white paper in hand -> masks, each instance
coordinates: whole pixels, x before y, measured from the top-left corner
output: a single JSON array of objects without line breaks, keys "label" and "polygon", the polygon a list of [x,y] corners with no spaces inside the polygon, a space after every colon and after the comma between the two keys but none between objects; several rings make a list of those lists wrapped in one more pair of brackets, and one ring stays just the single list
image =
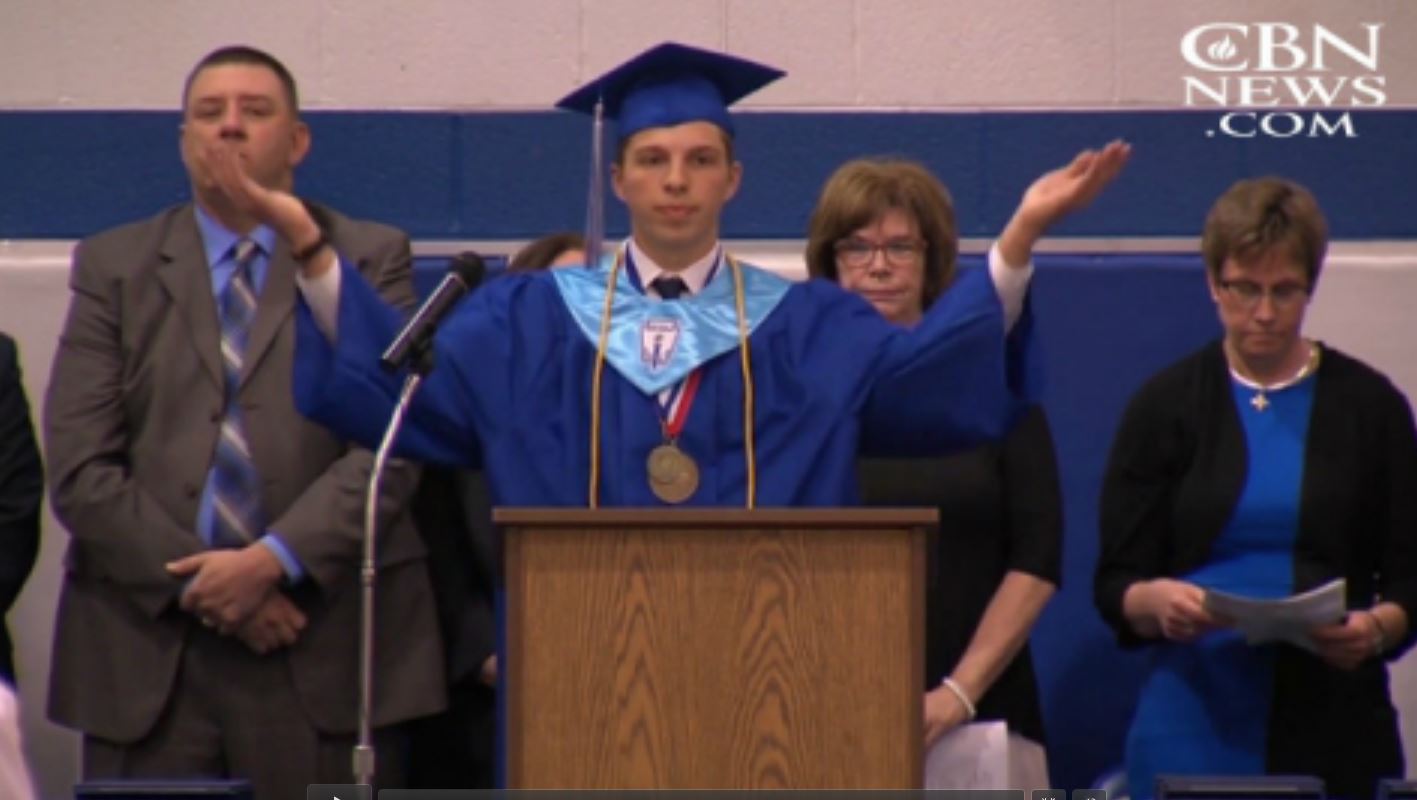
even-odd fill
[{"label": "white paper in hand", "polygon": [[1246,635],[1246,642],[1253,645],[1274,642],[1286,642],[1313,651],[1314,646],[1307,633],[1308,629],[1316,626],[1341,622],[1346,614],[1346,579],[1339,578],[1303,593],[1279,599],[1268,600],[1246,597],[1213,590],[1206,590],[1205,609],[1212,614],[1228,618],[1235,627]]}]

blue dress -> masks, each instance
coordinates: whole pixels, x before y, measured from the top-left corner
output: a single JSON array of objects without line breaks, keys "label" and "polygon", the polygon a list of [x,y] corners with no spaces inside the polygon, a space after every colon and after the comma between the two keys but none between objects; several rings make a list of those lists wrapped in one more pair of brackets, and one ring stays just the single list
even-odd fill
[{"label": "blue dress", "polygon": [[[1191,644],[1160,642],[1154,649],[1127,740],[1127,771],[1131,797],[1141,800],[1153,797],[1157,775],[1264,775],[1276,645],[1248,646],[1240,632],[1222,629]],[[1232,381],[1233,397],[1244,431],[1249,467],[1243,491],[1230,521],[1214,545],[1208,562],[1181,578],[1204,588],[1261,598],[1279,598],[1293,593],[1294,549],[1298,531],[1301,487],[1316,378],[1312,375],[1292,387],[1265,394],[1269,405],[1260,411],[1251,403],[1256,391]]]},{"label": "blue dress", "polygon": [[[854,465],[859,451],[912,455],[940,453],[1000,437],[1033,395],[1028,310],[1006,338],[997,292],[983,269],[964,274],[912,331],[891,326],[864,300],[822,280],[791,284],[745,265],[753,284],[776,293],[748,336],[752,367],[758,504],[764,506],[838,506],[858,503]],[[485,467],[494,503],[509,506],[586,506],[588,501],[592,391],[597,343],[583,323],[600,309],[565,292],[562,278],[545,272],[496,278],[471,296],[449,317],[435,339],[436,368],[418,395],[397,449],[401,456],[434,463]],[[375,359],[397,330],[399,318],[348,265],[342,265],[337,342],[326,341],[302,301],[299,314],[294,393],[301,411],[354,441],[373,447],[391,411],[400,378],[380,371]],[[703,377],[678,444],[698,465],[702,478],[686,505],[743,506],[746,496],[743,382],[736,337],[730,348],[697,364]],[[660,506],[647,481],[647,455],[664,441],[654,395],[609,364],[603,374],[599,503],[609,506]],[[692,324],[678,347],[693,353]],[[720,269],[711,283],[729,281],[733,270]],[[730,303],[707,310],[722,317]]]}]

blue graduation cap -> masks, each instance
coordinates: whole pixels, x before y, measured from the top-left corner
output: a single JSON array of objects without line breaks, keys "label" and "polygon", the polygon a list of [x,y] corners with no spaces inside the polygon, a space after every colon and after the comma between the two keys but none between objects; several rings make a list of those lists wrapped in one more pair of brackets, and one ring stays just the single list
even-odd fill
[{"label": "blue graduation cap", "polygon": [[587,212],[587,256],[592,265],[599,259],[603,230],[603,120],[616,120],[618,140],[625,141],[639,131],[697,121],[711,122],[733,136],[734,128],[727,106],[785,75],[782,70],[730,55],[669,42],[652,47],[595,79],[558,101],[556,107],[593,116],[591,188]]},{"label": "blue graduation cap", "polygon": [[726,107],[785,75],[782,70],[737,57],[667,41],[645,51],[590,82],[563,98],[557,104],[558,108],[595,115],[597,104],[603,102],[603,117],[618,121],[618,135],[622,140],[648,128],[671,126],[693,121],[709,121],[731,134],[735,131]]}]

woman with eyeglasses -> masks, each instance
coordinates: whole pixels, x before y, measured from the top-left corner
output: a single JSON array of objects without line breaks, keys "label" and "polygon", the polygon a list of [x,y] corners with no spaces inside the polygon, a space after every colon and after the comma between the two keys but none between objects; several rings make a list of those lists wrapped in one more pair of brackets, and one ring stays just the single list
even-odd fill
[{"label": "woman with eyeglasses", "polygon": [[[942,531],[934,540],[928,592],[924,710],[926,745],[971,720],[1006,722],[1010,734],[1011,786],[948,786],[952,788],[1045,788],[1049,785],[1043,744],[1044,731],[1028,638],[1033,625],[1059,583],[1062,519],[1057,466],[1050,429],[1042,408],[1032,407],[1003,441],[949,457],[902,459],[862,458],[857,465],[864,502],[874,505],[939,507]],[[891,322],[911,327],[948,288],[956,270],[958,235],[951,200],[943,185],[922,165],[900,159],[864,159],[843,164],[826,183],[811,220],[807,256],[810,274],[835,281],[866,299]],[[1029,259],[1035,234],[1027,234],[1028,197],[990,258]],[[1031,191],[1046,191],[1047,175]]]},{"label": "woman with eyeglasses", "polygon": [[[1160,774],[1252,775],[1299,774],[1320,776],[1332,797],[1371,798],[1377,778],[1403,775],[1403,754],[1385,664],[1409,649],[1417,603],[1417,438],[1407,400],[1381,372],[1302,333],[1302,323],[1324,259],[1328,228],[1314,196],[1294,182],[1274,177],[1240,181],[1223,194],[1208,213],[1202,240],[1206,277],[1224,332],[1222,338],[1158,373],[1133,396],[1113,443],[1101,498],[1101,549],[1094,582],[1095,603],[1124,646],[1150,647],[1150,663],[1127,739],[1128,782],[1133,798],[1150,798]],[[1301,643],[1247,644],[1246,635],[1206,609],[1209,590],[1262,598],[1287,596],[1346,578],[1346,616],[1308,629]]]}]

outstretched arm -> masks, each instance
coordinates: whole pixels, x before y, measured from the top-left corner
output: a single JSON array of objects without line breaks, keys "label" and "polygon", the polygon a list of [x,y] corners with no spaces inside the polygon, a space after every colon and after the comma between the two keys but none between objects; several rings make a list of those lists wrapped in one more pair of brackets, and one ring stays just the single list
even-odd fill
[{"label": "outstretched arm", "polygon": [[1034,244],[1048,229],[1069,214],[1086,206],[1118,175],[1130,156],[1130,145],[1116,140],[1100,150],[1082,151],[1069,164],[1044,174],[1031,184],[988,259],[991,290],[980,291],[980,283],[971,275],[962,276],[927,312],[918,328],[889,338],[877,362],[877,372],[863,419],[863,452],[907,455],[937,453],[1001,437],[1023,406],[1038,393],[1038,367],[1027,300]]},{"label": "outstretched arm", "polygon": [[1129,159],[1131,152],[1131,145],[1117,139],[1099,150],[1084,150],[1065,166],[1049,171],[1034,181],[1026,191],[1012,217],[998,239],[999,254],[1007,265],[1014,268],[1022,268],[1029,264],[1037,241],[1053,226],[1072,213],[1089,205],[1119,174]]},{"label": "outstretched arm", "polygon": [[[343,263],[333,248],[316,246],[323,239],[320,227],[303,201],[286,192],[261,186],[248,175],[229,149],[215,146],[205,153],[213,179],[240,210],[277,230],[304,257],[298,279],[304,303],[297,311],[297,348],[294,383],[299,410],[342,436],[373,450],[377,446],[400,391],[402,376],[384,372],[377,364],[379,354],[396,333],[404,315],[384,301],[352,265]],[[398,455],[420,461],[462,466],[477,466],[479,451],[474,422],[479,406],[458,353],[439,352],[439,367],[421,387],[396,449]],[[488,344],[469,349],[464,338],[458,349],[467,353],[475,349],[481,366],[494,363],[507,338],[494,315],[461,326],[463,337],[472,336]],[[445,335],[439,349],[447,351]]]}]

